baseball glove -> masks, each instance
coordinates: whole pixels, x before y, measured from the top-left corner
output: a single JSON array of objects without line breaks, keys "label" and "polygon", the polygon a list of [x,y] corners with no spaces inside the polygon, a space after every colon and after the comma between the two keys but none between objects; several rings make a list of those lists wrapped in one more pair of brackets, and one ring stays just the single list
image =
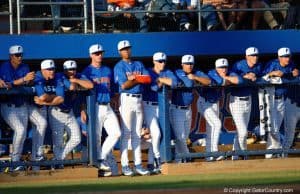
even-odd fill
[{"label": "baseball glove", "polygon": [[145,84],[150,84],[151,82],[151,77],[148,75],[136,75],[135,79],[138,83]]},{"label": "baseball glove", "polygon": [[257,138],[255,134],[251,132],[248,132],[247,139],[247,144],[249,145],[250,144],[254,144],[256,142]]}]

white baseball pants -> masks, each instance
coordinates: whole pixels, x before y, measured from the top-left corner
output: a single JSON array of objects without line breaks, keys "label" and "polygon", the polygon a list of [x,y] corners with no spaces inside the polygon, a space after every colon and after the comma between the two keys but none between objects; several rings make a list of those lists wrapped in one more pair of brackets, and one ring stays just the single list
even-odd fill
[{"label": "white baseball pants", "polygon": [[[96,130],[97,150],[97,158],[102,160],[106,160],[108,155],[112,151],[114,147],[121,135],[121,132],[119,122],[114,112],[109,104],[107,105],[96,105]],[[101,147],[101,142],[102,130],[103,126],[108,136],[107,136],[103,144]]]},{"label": "white baseball pants", "polygon": [[230,101],[229,106],[231,113],[233,119],[236,127],[237,133],[234,138],[233,150],[246,150],[247,148],[247,130],[251,112],[251,102],[252,104],[251,96],[241,97],[234,96],[230,96]]},{"label": "white baseball pants", "polygon": [[155,158],[159,158],[160,156],[160,142],[161,134],[158,119],[159,116],[159,112],[158,105],[152,105],[151,102],[143,102],[144,112],[144,120],[146,124],[147,127],[149,127],[151,136],[151,141],[154,154]]},{"label": "white baseball pants", "polygon": [[204,117],[206,121],[206,152],[214,152],[218,151],[219,136],[220,136],[222,126],[221,121],[219,117],[219,102],[212,103],[205,100],[203,97],[199,96],[197,103],[198,109],[198,110]]},{"label": "white baseball pants", "polygon": [[141,145],[140,147],[141,141],[141,130],[143,122],[143,116],[142,97],[141,93],[139,96],[141,97],[135,97],[130,94],[125,93],[121,93],[120,98],[120,109],[119,107],[122,123],[121,148],[121,165],[124,166],[128,166],[129,163],[128,158],[128,139],[131,138],[131,142],[133,150],[134,162],[135,165],[139,165],[142,163],[141,154]]}]

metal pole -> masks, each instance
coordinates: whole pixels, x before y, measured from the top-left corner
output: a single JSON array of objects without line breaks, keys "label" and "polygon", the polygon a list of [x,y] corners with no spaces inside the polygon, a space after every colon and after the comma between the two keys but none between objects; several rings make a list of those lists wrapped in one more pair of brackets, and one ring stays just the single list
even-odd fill
[{"label": "metal pole", "polygon": [[171,143],[171,134],[170,130],[169,113],[168,93],[166,86],[163,86],[163,91],[158,93],[159,113],[159,123],[161,128],[162,134],[161,142],[160,147],[161,158],[162,162],[169,162],[172,160]]},{"label": "metal pole", "polygon": [[198,1],[198,31],[202,31],[202,27],[201,14],[201,3],[202,2]]},{"label": "metal pole", "polygon": [[87,96],[87,113],[89,117],[88,122],[87,131],[88,129],[88,142],[89,160],[89,164],[91,165],[95,165],[97,161],[97,149],[96,145],[97,145],[96,139],[95,124],[95,107],[96,99],[95,90],[91,90],[89,96]]},{"label": "metal pole", "polygon": [[9,0],[9,13],[10,27],[10,34],[13,34],[13,15],[12,4],[12,0]]},{"label": "metal pole", "polygon": [[20,34],[21,32],[20,16],[20,0],[17,0],[17,33]]},{"label": "metal pole", "polygon": [[94,0],[91,0],[91,10],[92,24],[92,32],[95,33],[96,32],[95,21],[95,9]]},{"label": "metal pole", "polygon": [[84,32],[86,35],[87,31],[87,25],[88,21],[87,6],[87,0],[84,0],[84,7],[83,5],[84,13]]}]

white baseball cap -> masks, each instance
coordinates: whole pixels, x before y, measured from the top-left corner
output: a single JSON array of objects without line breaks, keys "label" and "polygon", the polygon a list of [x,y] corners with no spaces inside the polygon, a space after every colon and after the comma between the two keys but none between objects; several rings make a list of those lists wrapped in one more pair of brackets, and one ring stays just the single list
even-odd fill
[{"label": "white baseball cap", "polygon": [[23,53],[23,47],[19,45],[14,45],[10,47],[9,50],[9,54],[14,54]]},{"label": "white baseball cap", "polygon": [[286,57],[291,55],[291,52],[289,48],[285,47],[281,48],[278,50],[278,56],[281,57]]},{"label": "white baseball cap", "polygon": [[129,41],[127,40],[123,40],[119,42],[118,45],[118,49],[119,51],[125,48],[131,47],[131,45]]},{"label": "white baseball cap", "polygon": [[220,58],[216,60],[215,63],[215,67],[217,68],[228,67],[228,60],[224,58]]},{"label": "white baseball cap", "polygon": [[255,47],[250,47],[248,48],[247,48],[245,52],[247,56],[259,55],[257,54],[259,54],[259,50]]},{"label": "white baseball cap", "polygon": [[68,60],[64,62],[63,67],[65,70],[70,69],[76,69],[77,68],[77,64],[76,61],[72,60]]},{"label": "white baseball cap", "polygon": [[155,61],[166,60],[167,58],[166,54],[162,52],[156,52],[153,56],[153,60]]},{"label": "white baseball cap", "polygon": [[182,56],[182,61],[181,59],[182,64],[187,64],[191,63],[194,64],[194,56],[192,55],[186,55]]},{"label": "white baseball cap", "polygon": [[41,69],[51,69],[55,68],[55,64],[53,60],[49,59],[45,60],[44,59],[41,63]]},{"label": "white baseball cap", "polygon": [[95,45],[91,45],[89,49],[89,53],[92,54],[98,52],[104,52],[104,50],[102,46],[103,45],[97,44],[93,44]]}]

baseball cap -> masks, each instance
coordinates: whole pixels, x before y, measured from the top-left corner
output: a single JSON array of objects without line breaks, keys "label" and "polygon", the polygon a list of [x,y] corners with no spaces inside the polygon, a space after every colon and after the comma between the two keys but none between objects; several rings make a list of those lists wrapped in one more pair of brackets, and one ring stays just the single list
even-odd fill
[{"label": "baseball cap", "polygon": [[127,40],[123,40],[119,42],[118,45],[118,49],[119,51],[125,48],[131,47],[131,45],[129,41]]},{"label": "baseball cap", "polygon": [[98,44],[93,44],[95,45],[91,45],[89,49],[89,53],[92,54],[98,52],[104,52],[102,45]]},{"label": "baseball cap", "polygon": [[14,54],[23,53],[23,47],[19,45],[14,45],[10,47],[9,50],[9,54]]},{"label": "baseball cap", "polygon": [[255,47],[250,47],[248,48],[247,48],[245,52],[247,56],[249,56],[258,55],[259,53],[258,49]]},{"label": "baseball cap", "polygon": [[44,59],[41,63],[41,69],[51,69],[55,68],[55,64],[53,60],[49,59],[45,60]]},{"label": "baseball cap", "polygon": [[221,59],[217,59],[215,62],[215,67],[217,68],[228,67],[228,60],[224,58],[219,58]]},{"label": "baseball cap", "polygon": [[285,47],[281,48],[278,50],[278,56],[281,57],[286,57],[291,55],[291,52],[289,48]]},{"label": "baseball cap", "polygon": [[182,56],[182,61],[181,59],[182,64],[187,64],[191,63],[194,64],[194,56],[192,55],[186,55]]},{"label": "baseball cap", "polygon": [[76,69],[77,68],[77,64],[76,61],[72,60],[68,60],[64,62],[63,67],[65,70],[70,69]]},{"label": "baseball cap", "polygon": [[156,52],[153,56],[153,60],[156,61],[164,60],[164,62],[167,58],[166,54],[162,52]]}]

